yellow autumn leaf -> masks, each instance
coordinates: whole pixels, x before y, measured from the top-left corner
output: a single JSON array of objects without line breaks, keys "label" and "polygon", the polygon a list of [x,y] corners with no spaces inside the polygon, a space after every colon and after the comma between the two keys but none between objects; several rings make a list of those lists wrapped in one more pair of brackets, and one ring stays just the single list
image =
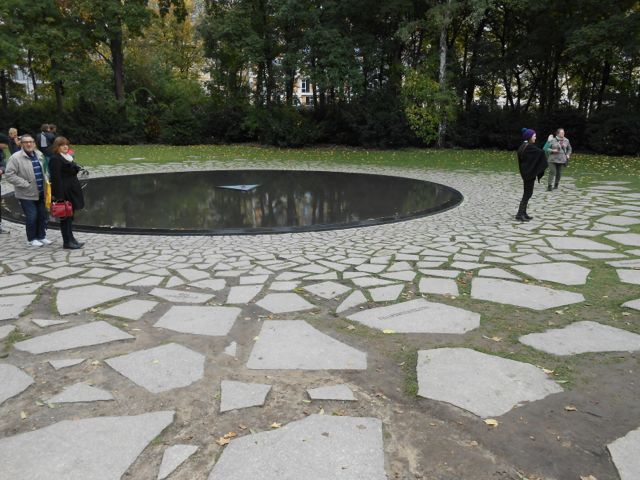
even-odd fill
[{"label": "yellow autumn leaf", "polygon": [[484,422],[486,424],[489,426],[493,427],[497,427],[499,424],[499,422],[497,420],[493,419],[485,419]]},{"label": "yellow autumn leaf", "polygon": [[391,334],[395,333],[395,330],[389,329],[385,329],[381,331],[385,334]]}]

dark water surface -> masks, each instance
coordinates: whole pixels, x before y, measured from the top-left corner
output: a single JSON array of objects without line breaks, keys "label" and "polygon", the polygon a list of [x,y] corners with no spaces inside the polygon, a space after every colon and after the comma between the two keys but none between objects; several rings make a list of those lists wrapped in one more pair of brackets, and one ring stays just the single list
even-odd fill
[{"label": "dark water surface", "polygon": [[[462,201],[462,195],[458,191],[443,185],[414,179],[377,175],[312,171],[234,170],[149,174],[99,178],[88,180],[85,190],[86,208],[75,215],[76,230],[137,233],[180,234],[224,234],[310,231],[378,224],[431,214],[454,207]],[[24,217],[17,200],[12,195],[3,197],[3,214],[6,218],[24,222]],[[246,191],[239,190],[237,185],[245,185]]]}]

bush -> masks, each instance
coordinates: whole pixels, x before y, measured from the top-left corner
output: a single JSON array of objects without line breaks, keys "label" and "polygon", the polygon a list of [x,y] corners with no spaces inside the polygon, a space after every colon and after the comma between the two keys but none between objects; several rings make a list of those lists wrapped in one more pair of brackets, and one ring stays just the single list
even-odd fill
[{"label": "bush", "polygon": [[620,109],[608,109],[599,112],[591,118],[587,130],[587,140],[589,148],[595,152],[610,155],[640,155],[640,113],[636,111],[628,111]]}]

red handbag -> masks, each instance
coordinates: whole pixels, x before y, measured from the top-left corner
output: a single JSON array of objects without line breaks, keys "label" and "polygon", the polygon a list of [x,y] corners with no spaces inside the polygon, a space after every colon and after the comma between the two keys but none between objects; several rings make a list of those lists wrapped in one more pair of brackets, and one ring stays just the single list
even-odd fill
[{"label": "red handbag", "polygon": [[72,205],[70,201],[59,201],[55,202],[52,202],[50,212],[52,217],[59,218],[64,218],[73,216],[73,209]]}]

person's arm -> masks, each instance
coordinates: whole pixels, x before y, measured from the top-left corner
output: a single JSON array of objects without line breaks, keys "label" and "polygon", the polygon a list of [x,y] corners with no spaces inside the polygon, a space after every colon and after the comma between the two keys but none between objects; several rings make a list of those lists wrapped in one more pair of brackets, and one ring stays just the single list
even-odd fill
[{"label": "person's arm", "polygon": [[572,148],[569,140],[567,139],[566,140],[567,142],[566,153],[567,158],[568,160],[572,153]]},{"label": "person's arm", "polygon": [[29,186],[30,182],[23,178],[18,175],[17,163],[16,159],[12,157],[9,160],[4,176],[8,182],[17,187],[25,188]]}]

